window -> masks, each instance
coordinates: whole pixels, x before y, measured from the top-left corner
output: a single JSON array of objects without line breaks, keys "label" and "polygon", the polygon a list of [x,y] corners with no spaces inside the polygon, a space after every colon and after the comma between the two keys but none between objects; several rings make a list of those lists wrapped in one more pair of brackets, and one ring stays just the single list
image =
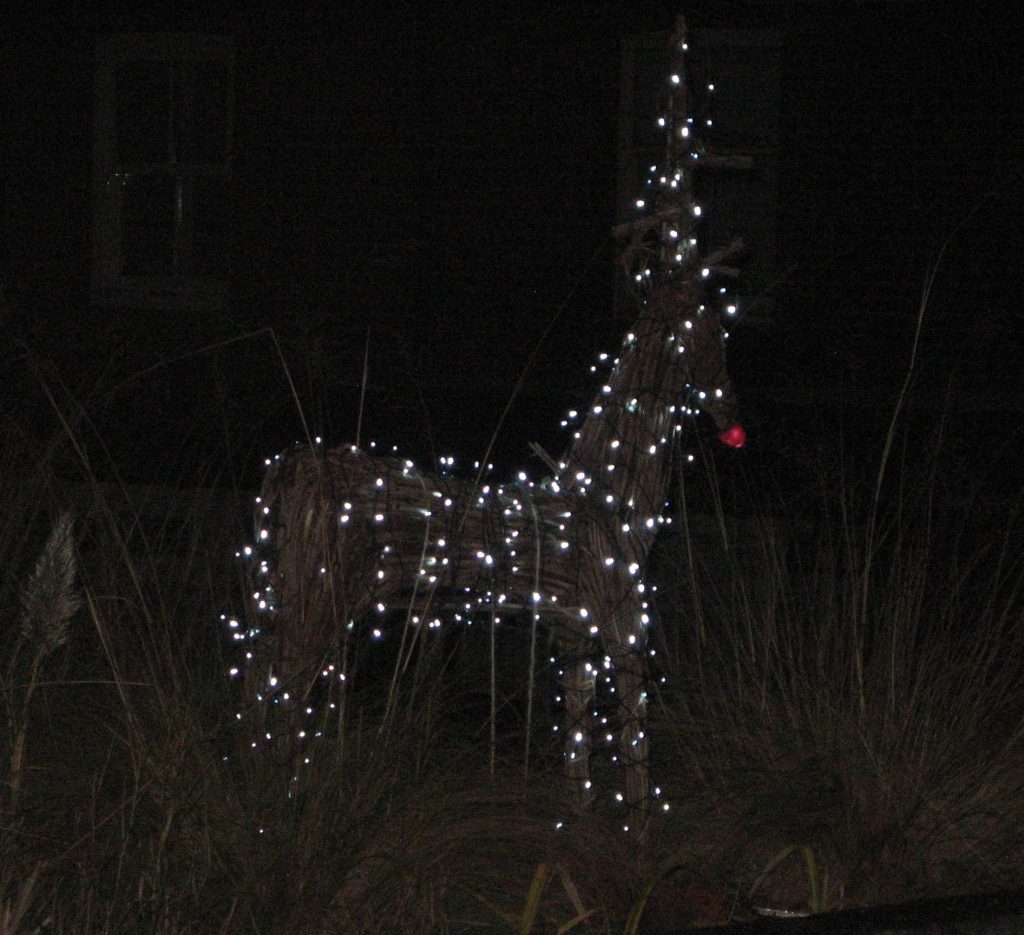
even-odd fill
[{"label": "window", "polygon": [[229,272],[233,57],[230,40],[201,34],[114,35],[98,40],[96,52],[94,150],[93,301],[97,304],[156,308],[221,307],[227,302]]}]

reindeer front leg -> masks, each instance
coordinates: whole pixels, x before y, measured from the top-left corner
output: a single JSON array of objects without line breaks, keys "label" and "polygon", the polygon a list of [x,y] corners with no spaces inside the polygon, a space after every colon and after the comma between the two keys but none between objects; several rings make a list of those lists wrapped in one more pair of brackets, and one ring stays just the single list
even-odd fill
[{"label": "reindeer front leg", "polygon": [[579,791],[581,808],[589,807],[593,800],[590,770],[591,735],[591,711],[594,703],[596,670],[592,663],[577,659],[567,664],[561,676],[564,693],[565,715],[564,728],[566,732],[564,750],[566,773]]},{"label": "reindeer front leg", "polygon": [[629,811],[625,824],[630,831],[643,834],[650,810],[649,741],[646,730],[647,674],[644,657],[637,651],[619,659],[616,668],[616,693],[618,697],[620,724],[620,757],[623,765],[625,786],[624,801]]}]

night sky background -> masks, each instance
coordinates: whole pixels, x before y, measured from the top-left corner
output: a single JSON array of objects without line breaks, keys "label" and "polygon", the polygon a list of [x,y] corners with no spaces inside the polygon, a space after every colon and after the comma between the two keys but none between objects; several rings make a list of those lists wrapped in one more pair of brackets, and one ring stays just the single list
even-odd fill
[{"label": "night sky background", "polygon": [[[453,452],[469,460],[483,452],[519,385],[494,447],[495,459],[509,468],[524,461],[530,440],[559,451],[563,410],[588,399],[594,384],[588,369],[597,352],[616,348],[627,323],[614,316],[612,226],[615,222],[617,128],[622,37],[668,31],[681,10],[692,28],[776,29],[782,41],[775,277],[742,298],[750,316],[731,344],[731,366],[750,436],[744,468],[797,477],[841,438],[855,462],[877,454],[907,367],[922,291],[945,243],[926,312],[908,422],[912,444],[924,445],[941,423],[956,467],[972,480],[984,473],[1008,496],[1019,490],[1024,342],[1020,304],[1022,174],[1019,143],[1024,113],[1019,31],[997,6],[925,3],[694,3],[387,5],[259,14],[223,13],[215,3],[183,14],[158,9],[85,13],[30,22],[1,13],[0,307],[5,425],[46,438],[56,427],[41,381],[82,404],[79,426],[104,464],[131,479],[185,482],[218,464],[216,483],[249,482],[260,459],[301,436],[282,356],[314,430],[335,444],[355,437],[368,334],[369,378],[361,432],[421,457]],[[91,308],[88,298],[92,60],[97,34],[164,29],[231,35],[236,55],[235,203],[232,208],[233,300],[230,309],[209,313]]]}]

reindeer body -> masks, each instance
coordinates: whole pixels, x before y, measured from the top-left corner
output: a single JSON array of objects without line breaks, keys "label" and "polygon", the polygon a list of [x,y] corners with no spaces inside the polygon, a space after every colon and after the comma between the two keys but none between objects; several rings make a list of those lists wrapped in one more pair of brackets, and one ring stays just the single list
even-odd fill
[{"label": "reindeer body", "polygon": [[347,446],[327,451],[304,444],[272,460],[258,501],[258,539],[270,546],[270,558],[261,563],[258,601],[273,612],[273,654],[267,680],[302,706],[322,681],[343,677],[346,640],[357,626],[378,630],[401,611],[408,626],[432,628],[446,619],[470,618],[484,610],[504,615],[523,614],[545,622],[563,659],[566,770],[588,800],[596,681],[600,676],[614,682],[619,714],[615,756],[626,765],[623,801],[636,808],[646,806],[650,790],[644,722],[648,614],[643,573],[661,518],[671,473],[672,438],[700,399],[723,429],[733,423],[718,316],[702,309],[697,270],[644,301],[606,384],[601,387],[554,476],[537,483],[486,484],[417,470],[413,463]]}]

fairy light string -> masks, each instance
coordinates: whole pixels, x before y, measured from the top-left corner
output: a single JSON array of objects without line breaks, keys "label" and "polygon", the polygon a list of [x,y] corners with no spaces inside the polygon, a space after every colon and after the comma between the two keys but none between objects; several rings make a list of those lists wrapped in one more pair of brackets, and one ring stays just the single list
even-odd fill
[{"label": "fairy light string", "polygon": [[[448,456],[432,471],[373,446],[325,448],[320,439],[267,459],[265,479],[255,503],[256,541],[239,552],[251,570],[250,614],[228,619],[228,629],[243,648],[244,661],[230,673],[256,683],[254,695],[279,717],[265,717],[252,745],[258,749],[282,740],[295,764],[295,783],[309,759],[308,741],[323,731],[343,701],[357,640],[387,640],[397,628],[432,631],[450,623],[526,618],[532,627],[531,653],[536,653],[536,627],[542,622],[552,632],[562,720],[552,727],[562,746],[565,769],[586,805],[600,798],[624,809],[623,828],[640,832],[661,791],[651,785],[646,720],[652,611],[645,571],[655,537],[663,525],[676,437],[701,410],[716,423],[721,441],[735,448],[745,443],[725,365],[724,336],[737,304],[709,286],[741,244],[701,256],[696,233],[703,211],[693,201],[693,172],[703,155],[687,105],[685,24],[680,20],[672,40],[672,58],[660,123],[665,135],[664,163],[652,166],[633,220],[615,229],[623,244],[619,260],[636,297],[637,316],[615,357],[602,354],[594,368],[607,370],[589,409],[566,416],[571,441],[550,475],[535,483],[522,471],[507,483],[458,476]],[[611,789],[595,791],[592,770],[597,750],[617,767]]]}]

